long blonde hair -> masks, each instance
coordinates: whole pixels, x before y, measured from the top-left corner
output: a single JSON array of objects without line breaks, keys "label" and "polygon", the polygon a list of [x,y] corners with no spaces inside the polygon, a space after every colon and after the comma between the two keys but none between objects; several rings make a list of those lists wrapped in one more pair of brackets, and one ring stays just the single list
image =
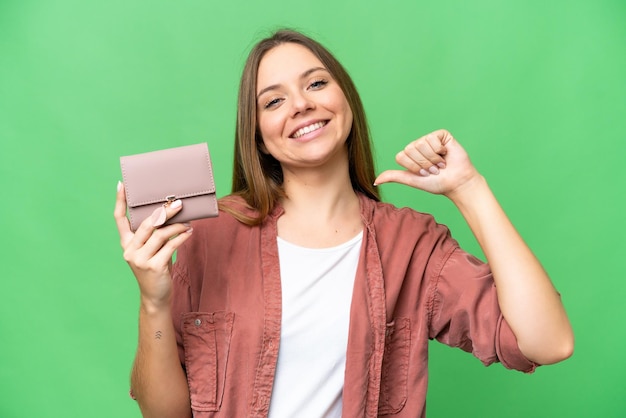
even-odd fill
[{"label": "long blonde hair", "polygon": [[284,197],[282,168],[275,158],[261,151],[262,140],[257,123],[257,103],[256,96],[258,68],[261,60],[268,51],[284,43],[293,43],[301,45],[310,50],[322,63],[342,89],[353,114],[353,122],[347,141],[349,164],[349,173],[353,189],[377,201],[381,200],[379,194],[373,185],[375,174],[370,136],[365,114],[360,97],[349,74],[332,54],[318,42],[296,31],[283,29],[260,41],[252,48],[244,67],[239,88],[232,186],[232,194],[243,198],[249,207],[255,211],[256,216],[248,216],[228,203],[226,198],[221,205],[222,209],[230,213],[243,223],[253,225],[261,223],[272,210],[279,198]]}]

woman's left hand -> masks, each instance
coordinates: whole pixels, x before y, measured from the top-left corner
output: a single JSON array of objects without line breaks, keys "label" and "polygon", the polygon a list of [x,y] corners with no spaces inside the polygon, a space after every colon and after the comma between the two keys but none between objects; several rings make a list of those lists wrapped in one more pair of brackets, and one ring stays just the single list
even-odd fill
[{"label": "woman's left hand", "polygon": [[442,194],[448,197],[467,183],[480,176],[463,148],[447,130],[437,130],[412,142],[396,155],[396,162],[406,170],[387,170],[380,174],[375,181],[376,185],[391,182],[400,183],[435,194]]}]

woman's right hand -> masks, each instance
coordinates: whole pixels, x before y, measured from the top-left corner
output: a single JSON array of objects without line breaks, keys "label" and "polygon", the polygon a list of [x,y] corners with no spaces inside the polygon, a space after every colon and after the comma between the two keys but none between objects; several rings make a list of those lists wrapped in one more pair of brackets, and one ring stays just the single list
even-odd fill
[{"label": "woman's right hand", "polygon": [[144,308],[151,310],[169,307],[171,288],[171,278],[170,271],[173,254],[191,235],[192,229],[189,225],[177,223],[159,228],[165,222],[181,210],[182,202],[177,200],[166,206],[160,207],[149,217],[145,219],[134,233],[131,231],[130,224],[126,216],[127,209],[124,186],[119,182],[116,203],[114,213],[124,257],[134,274],[139,285],[141,297],[141,302]]}]

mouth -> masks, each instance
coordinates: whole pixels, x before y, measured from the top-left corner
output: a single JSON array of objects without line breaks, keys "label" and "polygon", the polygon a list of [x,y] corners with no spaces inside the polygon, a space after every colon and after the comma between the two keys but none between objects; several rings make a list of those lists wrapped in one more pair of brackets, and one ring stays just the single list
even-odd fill
[{"label": "mouth", "polygon": [[329,122],[327,121],[320,121],[311,124],[304,127],[300,128],[290,135],[290,138],[296,139],[304,135],[322,128],[323,127]]}]

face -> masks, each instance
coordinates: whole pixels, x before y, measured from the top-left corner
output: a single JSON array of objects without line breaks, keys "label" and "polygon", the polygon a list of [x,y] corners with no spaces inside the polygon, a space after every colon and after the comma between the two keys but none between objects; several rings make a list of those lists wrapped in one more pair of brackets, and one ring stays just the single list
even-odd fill
[{"label": "face", "polygon": [[281,163],[283,170],[291,168],[305,167],[309,168],[341,162],[347,162],[348,157],[346,143],[352,124],[352,112],[341,88],[321,62],[312,52],[305,47],[295,43],[284,43],[267,52],[259,64],[257,80],[257,104],[258,126],[263,139],[264,151],[269,153]]}]

